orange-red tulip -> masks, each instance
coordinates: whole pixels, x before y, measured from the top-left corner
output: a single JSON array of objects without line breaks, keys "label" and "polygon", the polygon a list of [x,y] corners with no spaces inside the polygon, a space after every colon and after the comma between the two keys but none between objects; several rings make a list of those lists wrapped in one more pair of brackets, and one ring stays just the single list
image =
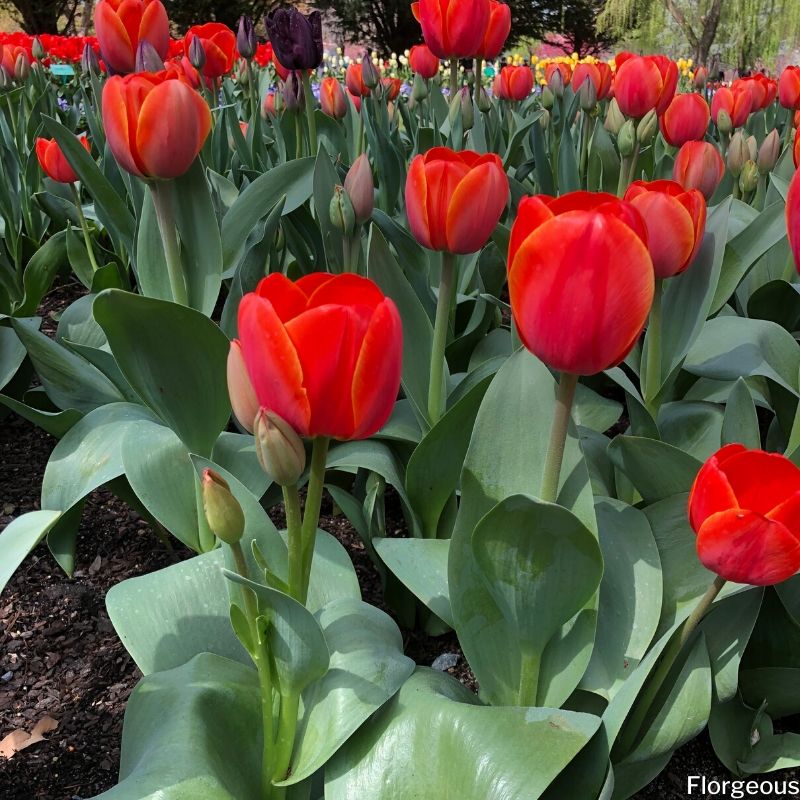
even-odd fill
[{"label": "orange-red tulip", "polygon": [[238,310],[238,340],[232,343],[228,369],[230,394],[235,413],[244,427],[252,427],[254,398],[259,407],[278,415],[304,437],[326,436],[344,440],[369,438],[383,426],[391,414],[399,390],[402,361],[402,326],[397,308],[370,279],[351,274],[313,273],[293,282],[280,273],[274,273],[260,282],[255,292],[244,295]]},{"label": "orange-red tulip", "polygon": [[711,105],[711,115],[715,123],[718,124],[718,115],[721,110],[725,110],[729,115],[733,128],[739,128],[745,124],[752,109],[752,101],[751,94],[747,91],[740,89],[735,92],[726,87],[722,87],[714,93]]},{"label": "orange-red tulip", "polygon": [[413,72],[417,73],[425,80],[432,78],[438,73],[440,64],[439,60],[425,44],[412,46],[409,55],[409,64]]},{"label": "orange-red tulip", "polygon": [[532,70],[526,66],[504,66],[493,83],[493,93],[501,99],[508,101],[521,101],[528,97],[533,89],[534,79]]},{"label": "orange-red tulip", "polygon": [[104,125],[109,146],[117,162],[127,171],[139,177],[151,179],[168,179],[178,177],[186,172],[199,153],[211,129],[211,114],[207,104],[200,95],[185,82],[164,73],[146,73],[111,77],[104,87],[102,108]]},{"label": "orange-red tulip", "polygon": [[103,59],[112,70],[119,73],[129,73],[135,70],[137,48],[140,42],[146,40],[153,46],[162,60],[166,59],[169,49],[169,22],[165,8],[160,0],[101,0],[96,7],[94,17],[95,29],[102,53]]},{"label": "orange-red tulip", "polygon": [[517,218],[512,228],[508,259],[508,278],[512,311],[517,329],[525,347],[551,368],[576,375],[596,374],[621,362],[631,350],[643,330],[653,301],[655,280],[652,262],[643,238],[644,222],[632,205],[607,194],[577,192],[555,199],[546,196],[528,197],[521,201]]},{"label": "orange-red tulip", "polygon": [[343,88],[336,78],[329,76],[323,79],[320,85],[320,100],[321,110],[327,115],[336,119],[343,119],[347,112],[347,100],[345,96]]},{"label": "orange-red tulip", "polygon": [[398,96],[402,85],[402,81],[400,78],[392,77],[381,77],[381,83],[385,93],[386,100],[390,102],[394,101]]},{"label": "orange-red tulip", "polygon": [[346,93],[353,105],[357,113],[360,113],[361,107],[361,96],[352,93],[348,87]]},{"label": "orange-red tulip", "polygon": [[511,29],[511,11],[509,6],[496,0],[490,0],[490,9],[489,18],[480,48],[474,54],[476,58],[492,61],[498,57],[502,51]]},{"label": "orange-red tulip", "polygon": [[346,70],[345,80],[347,88],[351,94],[360,97],[365,96],[369,96],[370,92],[369,88],[364,84],[362,70],[362,63],[351,62],[348,66]]},{"label": "orange-red tulip", "polygon": [[13,45],[0,45],[0,66],[13,78],[16,73],[16,65],[18,60],[22,55],[25,59],[29,59],[29,53],[25,47]]},{"label": "orange-red tulip", "polygon": [[692,78],[693,87],[698,90],[701,90],[705,88],[708,78],[708,71],[706,67],[701,65],[695,71]]},{"label": "orange-red tulip", "polygon": [[565,87],[570,84],[572,76],[572,69],[570,65],[564,62],[556,62],[554,61],[547,64],[545,68],[545,79],[548,84],[550,84],[551,80],[556,72],[560,73],[562,84]]},{"label": "orange-red tulip", "polygon": [[654,108],[659,115],[664,112],[674,97],[678,79],[677,64],[664,56],[631,56],[627,54],[620,65],[620,56],[617,57],[617,69],[613,83],[613,92],[621,111],[629,117],[640,118]]},{"label": "orange-red tulip", "polygon": [[705,567],[726,580],[760,586],[774,585],[788,579],[800,570],[800,469],[784,456],[759,450],[749,450],[740,444],[729,444],[718,451],[707,460],[696,476],[689,498],[688,510],[690,523],[697,536],[696,545],[699,558]]},{"label": "orange-red tulip", "polygon": [[694,93],[676,95],[660,119],[660,129],[665,140],[674,147],[681,147],[686,141],[699,141],[704,138],[710,121],[710,113],[708,103],[700,94]]},{"label": "orange-red tulip", "polygon": [[[35,146],[36,153],[41,168],[46,175],[54,181],[67,184],[77,182],[79,178],[70,165],[55,139],[51,140],[43,138],[37,138]],[[82,146],[90,153],[91,147],[86,134],[77,137]]]},{"label": "orange-red tulip", "polygon": [[412,12],[421,25],[423,37],[427,46],[439,59],[472,58],[482,46],[490,15],[490,0],[420,0],[411,4]]},{"label": "orange-red tulip", "polygon": [[[800,172],[796,171],[790,183],[786,198],[785,215],[788,238],[793,255],[796,268],[800,273],[800,180],[798,176]],[[798,141],[800,141],[800,129],[795,138],[794,156],[797,164],[798,146]]]},{"label": "orange-red tulip", "polygon": [[793,159],[796,170],[800,165],[800,126],[795,119],[795,126],[796,128],[794,136],[793,147]]},{"label": "orange-red tulip", "polygon": [[467,150],[457,152],[445,147],[437,147],[415,157],[411,162],[405,188],[406,210],[411,234],[424,246],[430,249],[459,254],[474,253],[482,248],[496,227],[508,200],[509,194],[508,180],[501,159],[493,152],[483,155]]},{"label": "orange-red tulip", "polygon": [[234,32],[224,24],[216,22],[210,22],[203,25],[192,26],[187,33],[185,43],[187,53],[194,38],[198,38],[202,43],[205,53],[205,63],[202,69],[204,76],[211,79],[218,78],[228,74],[233,67],[237,57],[236,36]]},{"label": "orange-red tulip", "polygon": [[674,97],[677,88],[679,77],[677,65],[673,60],[663,55],[649,56],[656,64],[660,72],[662,78],[663,88],[655,109],[659,115],[664,113]]},{"label": "orange-red tulip", "polygon": [[706,220],[706,201],[697,189],[686,190],[678,183],[668,180],[658,180],[653,182],[637,181],[632,183],[626,192],[624,199],[630,202],[640,213],[647,227],[647,242],[656,277],[660,279],[670,278],[686,270],[693,261],[702,242]]},{"label": "orange-red tulip", "polygon": [[588,78],[593,84],[595,91],[597,100],[603,100],[608,96],[613,79],[613,75],[609,65],[604,62],[593,63],[585,62],[577,64],[573,73],[571,81],[573,90],[577,93]]},{"label": "orange-red tulip", "polygon": [[686,189],[698,189],[707,201],[711,199],[725,173],[725,166],[722,157],[716,147],[709,142],[688,141],[684,144],[679,151],[673,167],[673,179]]},{"label": "orange-red tulip", "polygon": [[781,74],[779,81],[779,101],[782,106],[789,109],[796,110],[800,109],[800,67],[794,66],[787,66]]}]

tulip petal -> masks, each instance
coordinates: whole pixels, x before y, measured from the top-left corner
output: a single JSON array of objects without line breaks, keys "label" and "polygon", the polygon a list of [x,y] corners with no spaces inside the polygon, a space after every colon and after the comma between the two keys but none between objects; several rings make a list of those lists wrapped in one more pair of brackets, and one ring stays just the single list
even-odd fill
[{"label": "tulip petal", "polygon": [[765,515],[784,502],[788,496],[800,490],[800,469],[786,458],[779,454],[756,450],[735,455],[725,460],[720,467],[725,474],[736,496],[740,507]]},{"label": "tulip petal", "polygon": [[135,55],[134,46],[129,34],[123,22],[110,4],[106,2],[102,2],[97,5],[94,15],[95,31],[101,47],[103,58],[113,70],[124,73],[131,72],[135,69]]},{"label": "tulip petal", "polygon": [[644,219],[647,229],[647,241],[657,278],[665,279],[676,275],[687,267],[695,246],[695,231],[693,221],[685,207],[674,198],[657,191],[650,191],[635,198],[632,202]]},{"label": "tulip petal", "polygon": [[796,492],[788,497],[784,502],[774,508],[766,515],[768,519],[780,523],[784,525],[797,536],[800,532],[800,492]]},{"label": "tulip petal", "polygon": [[253,433],[253,424],[259,405],[252,383],[249,377],[239,341],[233,340],[230,346],[227,362],[227,383],[233,412],[242,427],[250,433]]},{"label": "tulip petal", "polygon": [[365,306],[372,310],[378,307],[385,299],[383,294],[374,282],[364,277],[350,273],[340,274],[322,283],[309,295],[307,305],[309,309],[329,304],[338,304],[354,306]]},{"label": "tulip petal", "polygon": [[507,263],[509,271],[519,248],[527,237],[542,224],[555,216],[542,196],[523,197],[520,202],[517,215],[511,230]]},{"label": "tulip petal", "polygon": [[704,521],[712,515],[730,509],[739,507],[736,496],[720,466],[723,461],[740,452],[746,452],[745,448],[739,444],[731,444],[720,450],[707,460],[698,473],[693,484],[688,501],[689,517],[690,524],[697,533]]},{"label": "tulip petal", "polygon": [[425,169],[425,159],[424,155],[419,155],[412,160],[407,177],[405,188],[405,194],[406,212],[410,231],[412,235],[420,244],[430,249],[434,249],[431,240],[427,204],[427,179]]},{"label": "tulip petal", "polygon": [[139,40],[146,40],[151,44],[162,59],[166,59],[169,52],[170,37],[169,32],[169,19],[163,3],[158,0],[151,0],[145,8],[139,27]]},{"label": "tulip petal", "polygon": [[135,103],[135,88],[133,84],[126,85],[121,77],[112,77],[105,84],[102,97],[102,113],[105,131],[109,146],[116,160],[127,172],[144,178],[144,171],[135,154],[135,138],[136,134],[135,115],[138,109],[130,109]]},{"label": "tulip petal", "polygon": [[273,273],[260,281],[256,289],[257,295],[270,301],[280,320],[285,323],[302,313],[307,308],[307,296],[300,286],[300,282],[294,283],[282,273]]}]

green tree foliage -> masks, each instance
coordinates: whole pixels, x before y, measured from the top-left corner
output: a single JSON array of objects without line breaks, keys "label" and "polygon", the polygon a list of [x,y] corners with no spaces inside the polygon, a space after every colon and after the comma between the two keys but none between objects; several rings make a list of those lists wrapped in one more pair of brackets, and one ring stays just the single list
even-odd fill
[{"label": "green tree foliage", "polygon": [[77,0],[0,0],[0,10],[8,12],[13,19],[17,20],[25,32],[32,34],[48,33],[55,34],[70,32],[74,29],[76,18],[83,4]]},{"label": "green tree foliage", "polygon": [[265,13],[278,4],[269,0],[162,0],[173,24],[180,32],[184,32],[193,25],[209,21],[217,21],[223,23],[236,30],[239,18],[243,15],[249,15],[258,25]]}]

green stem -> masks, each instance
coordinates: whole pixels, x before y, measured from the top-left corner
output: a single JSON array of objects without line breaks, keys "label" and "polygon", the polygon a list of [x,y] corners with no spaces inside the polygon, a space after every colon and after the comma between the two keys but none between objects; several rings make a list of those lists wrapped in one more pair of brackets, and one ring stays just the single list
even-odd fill
[{"label": "green stem", "polygon": [[450,61],[450,81],[449,85],[450,89],[449,100],[452,102],[459,88],[459,64],[458,59],[452,58]]},{"label": "green stem", "polygon": [[428,401],[428,416],[431,426],[435,425],[441,417],[444,406],[443,392],[445,356],[451,306],[457,272],[456,255],[443,251],[432,347]]},{"label": "green stem", "polygon": [[697,627],[709,610],[712,604],[719,594],[727,581],[720,576],[716,576],[715,579],[685,622],[681,633],[680,644],[682,646],[687,642]]},{"label": "green stem", "polygon": [[93,272],[97,272],[99,268],[95,256],[88,224],[83,211],[80,195],[75,183],[71,183],[70,185],[84,240]]},{"label": "green stem", "polygon": [[520,683],[518,693],[518,705],[524,707],[529,707],[536,706],[537,700],[540,669],[541,661],[539,653],[531,652],[522,652]]},{"label": "green stem", "polygon": [[300,118],[300,114],[296,111],[294,111],[295,119],[295,134],[296,138],[295,157],[299,160],[303,154],[303,140],[302,127]]},{"label": "green stem", "polygon": [[663,290],[663,279],[656,278],[652,305],[649,322],[647,340],[647,356],[644,391],[649,410],[653,411],[657,410],[655,400],[660,389],[661,367],[662,302]]},{"label": "green stem", "polygon": [[583,185],[588,185],[588,158],[591,118],[589,112],[583,111],[581,138],[580,175]]},{"label": "green stem", "polygon": [[330,440],[326,437],[316,437],[313,442],[308,485],[302,525],[303,559],[303,576],[302,591],[298,600],[305,605],[307,597],[317,529],[319,519],[324,483],[328,449]]},{"label": "green stem", "polygon": [[257,88],[255,84],[255,75],[252,68],[252,61],[249,59],[246,60],[246,71],[248,82],[248,90],[250,102],[251,122],[255,120],[256,115],[259,113]]},{"label": "green stem", "polygon": [[289,594],[295,599],[299,600],[302,591],[303,581],[303,553],[302,520],[300,501],[297,485],[287,486],[282,487],[287,526],[288,552],[288,578]]},{"label": "green stem", "polygon": [[[288,777],[294,745],[296,732],[300,697],[299,693],[291,693],[281,696],[281,704],[275,755],[275,766],[273,774],[273,780],[280,781],[284,780]],[[282,791],[279,796],[283,795]]]},{"label": "green stem", "polygon": [[315,115],[315,99],[311,87],[310,77],[307,70],[302,70],[302,79],[308,126],[310,150],[310,156],[316,157],[318,148]]},{"label": "green stem", "polygon": [[188,294],[180,254],[180,249],[174,215],[172,181],[155,181],[150,183],[151,194],[153,201],[163,244],[170,286],[174,302],[181,305],[188,306]]},{"label": "green stem", "polygon": [[562,372],[560,376],[556,397],[556,401],[545,462],[540,492],[540,498],[546,502],[554,503],[557,501],[561,470],[572,405],[579,376],[570,373]]},{"label": "green stem", "polygon": [[476,57],[475,61],[474,84],[474,99],[476,106],[478,105],[482,84],[482,69],[483,61],[481,57]]}]

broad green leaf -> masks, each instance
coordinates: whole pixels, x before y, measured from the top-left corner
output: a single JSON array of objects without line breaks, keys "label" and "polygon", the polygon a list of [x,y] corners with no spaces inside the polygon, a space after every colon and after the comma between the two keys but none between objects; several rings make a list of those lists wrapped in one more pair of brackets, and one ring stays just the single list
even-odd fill
[{"label": "broad green leaf", "polygon": [[61,516],[63,512],[52,510],[37,510],[22,515],[13,520],[8,524],[0,535],[0,593],[4,588],[18,567],[26,557],[47,534],[50,529],[55,525]]},{"label": "broad green leaf", "polygon": [[717,405],[709,403],[684,401],[664,404],[659,410],[658,425],[662,441],[703,462],[719,449],[724,415],[722,409]]},{"label": "broad green leaf", "polygon": [[574,405],[572,411],[572,415],[576,425],[588,428],[599,433],[603,433],[613,426],[619,419],[623,412],[622,404],[614,400],[601,396],[584,385],[579,383],[576,389]]},{"label": "broad green leaf", "polygon": [[738,378],[731,391],[726,404],[721,434],[721,445],[733,443],[740,443],[749,448],[759,449],[761,445],[760,430],[754,402],[746,381],[742,378]]},{"label": "broad green leaf", "polygon": [[725,766],[736,775],[741,775],[740,763],[746,762],[753,748],[752,740],[756,738],[760,741],[763,736],[772,734],[772,723],[762,710],[747,708],[738,695],[724,703],[717,702],[713,703],[708,725],[709,735],[716,755]]},{"label": "broad green leaf", "polygon": [[26,349],[13,329],[5,326],[0,326],[0,389],[6,386],[18,371],[26,356]]},{"label": "broad green leaf", "polygon": [[84,416],[75,409],[69,409],[57,412],[50,412],[44,411],[5,395],[0,394],[0,403],[16,413],[20,416],[36,425],[57,438],[61,438]]},{"label": "broad green leaf", "polygon": [[35,313],[44,296],[49,290],[56,275],[62,267],[66,266],[66,231],[60,231],[47,240],[36,252],[28,263],[23,274],[24,297],[20,304],[14,309],[14,315],[18,317],[24,317]]},{"label": "broad green leaf", "polygon": [[745,702],[753,708],[765,703],[770,715],[775,719],[800,713],[800,697],[798,697],[797,687],[800,683],[800,668],[788,667],[763,667],[742,669],[739,676],[740,691]]},{"label": "broad green leaf", "polygon": [[599,718],[592,715],[546,708],[490,707],[481,705],[476,697],[448,675],[419,667],[396,696],[341,748],[326,769],[325,800],[352,800],[356,798],[380,798],[384,800],[407,800],[411,798],[472,798],[484,800],[535,800],[585,746],[598,728]]},{"label": "broad green leaf", "polygon": [[226,375],[228,340],[215,324],[195,310],[164,301],[147,298],[118,290],[107,290],[98,295],[94,304],[95,316],[108,337],[109,344],[124,376],[143,400],[182,440],[192,453],[209,456],[214,443],[228,421],[230,412]]}]

